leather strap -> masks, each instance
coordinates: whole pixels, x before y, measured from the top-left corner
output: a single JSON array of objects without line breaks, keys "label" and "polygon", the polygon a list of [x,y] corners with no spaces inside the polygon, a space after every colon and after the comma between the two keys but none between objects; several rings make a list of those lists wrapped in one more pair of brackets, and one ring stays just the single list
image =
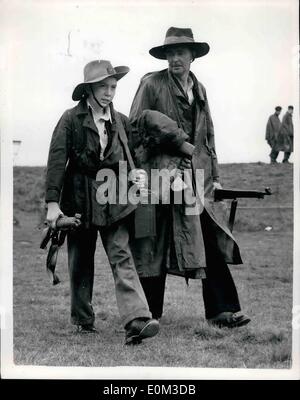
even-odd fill
[{"label": "leather strap", "polygon": [[128,145],[128,139],[124,128],[119,116],[117,112],[115,112],[115,118],[117,126],[118,133],[126,155],[129,165],[131,170],[135,169],[135,165],[131,154]]}]

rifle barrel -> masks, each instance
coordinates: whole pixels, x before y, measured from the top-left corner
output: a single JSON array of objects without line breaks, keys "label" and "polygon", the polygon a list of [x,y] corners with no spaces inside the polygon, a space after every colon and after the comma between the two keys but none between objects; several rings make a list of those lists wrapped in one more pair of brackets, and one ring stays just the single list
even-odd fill
[{"label": "rifle barrel", "polygon": [[271,190],[267,187],[264,192],[252,190],[241,190],[221,189],[215,189],[214,194],[215,201],[228,199],[247,198],[264,198],[265,195],[271,195]]}]

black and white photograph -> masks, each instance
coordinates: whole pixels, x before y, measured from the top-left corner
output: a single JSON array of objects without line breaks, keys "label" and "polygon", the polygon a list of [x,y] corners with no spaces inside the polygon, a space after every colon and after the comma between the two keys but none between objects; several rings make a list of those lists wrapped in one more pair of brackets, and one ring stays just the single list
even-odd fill
[{"label": "black and white photograph", "polygon": [[[12,0],[1,2],[0,124],[1,140],[1,270],[1,377],[5,379],[154,380],[209,379],[232,380],[300,380],[300,255],[298,245],[300,236],[299,87],[299,4],[297,0],[248,0],[124,1]],[[108,386],[104,395],[137,395]]]}]

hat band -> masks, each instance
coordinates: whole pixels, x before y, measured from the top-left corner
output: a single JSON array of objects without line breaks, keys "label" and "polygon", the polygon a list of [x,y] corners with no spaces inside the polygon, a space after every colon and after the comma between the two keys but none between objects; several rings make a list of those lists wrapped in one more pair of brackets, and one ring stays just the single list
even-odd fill
[{"label": "hat band", "polygon": [[188,37],[184,36],[168,36],[165,40],[164,45],[174,44],[178,43],[195,43],[193,38]]},{"label": "hat band", "polygon": [[89,72],[85,74],[84,81],[85,82],[94,81],[92,80],[100,79],[100,81],[103,77],[116,74],[116,71],[112,68],[108,68],[106,69],[91,71],[87,71]]}]

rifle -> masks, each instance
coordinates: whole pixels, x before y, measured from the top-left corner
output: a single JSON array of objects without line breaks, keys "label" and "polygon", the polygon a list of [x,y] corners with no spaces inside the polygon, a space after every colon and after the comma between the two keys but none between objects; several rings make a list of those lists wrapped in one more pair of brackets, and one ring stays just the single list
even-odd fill
[{"label": "rifle", "polygon": [[250,190],[241,190],[219,189],[214,189],[214,201],[220,201],[228,199],[232,199],[229,220],[229,227],[232,233],[237,207],[238,198],[264,198],[265,195],[271,195],[272,193],[270,188],[265,188],[265,192]]},{"label": "rifle", "polygon": [[80,222],[81,215],[76,213],[74,217],[69,217],[61,215],[57,220],[54,228],[48,226],[43,230],[42,235],[42,239],[40,245],[40,249],[46,249],[48,243],[51,239],[51,244],[49,248],[46,263],[46,269],[48,273],[52,276],[53,285],[59,284],[60,280],[55,271],[57,260],[58,252],[60,248],[63,244],[68,231],[75,229],[81,225],[81,220]]}]

